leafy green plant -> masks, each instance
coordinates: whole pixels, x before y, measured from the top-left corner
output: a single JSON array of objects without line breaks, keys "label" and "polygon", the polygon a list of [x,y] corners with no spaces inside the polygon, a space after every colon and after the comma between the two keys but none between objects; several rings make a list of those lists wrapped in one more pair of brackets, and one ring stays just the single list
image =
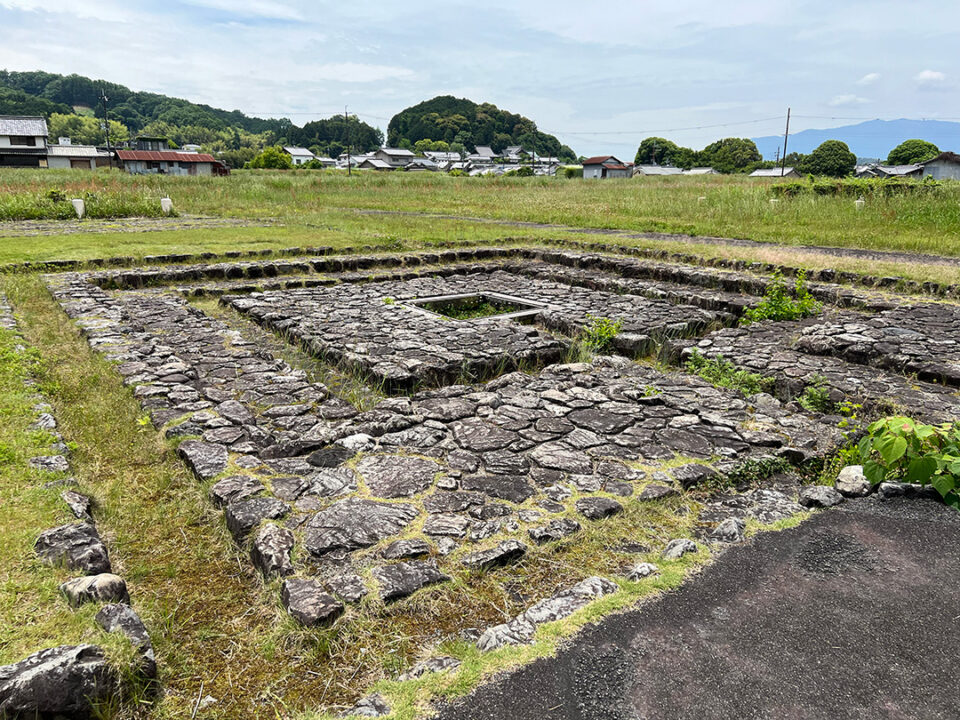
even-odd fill
[{"label": "leafy green plant", "polygon": [[614,340],[622,327],[622,321],[618,320],[614,321],[608,318],[595,316],[587,314],[588,324],[582,329],[579,342],[591,351],[598,353],[608,351],[612,346]]},{"label": "leafy green plant", "polygon": [[903,416],[893,416],[880,419],[870,425],[865,436],[859,441],[858,452],[867,480],[876,485],[887,480],[903,481],[925,485],[932,485],[949,505],[960,510],[960,423],[944,423],[940,425],[925,425]]},{"label": "leafy green plant", "polygon": [[747,395],[751,395],[772,389],[773,379],[761,375],[737,368],[734,364],[719,354],[712,358],[707,358],[697,349],[693,349],[685,365],[686,370],[703,378],[715,386],[736,389]]},{"label": "leafy green plant", "polygon": [[786,283],[780,271],[776,270],[771,281],[767,287],[763,300],[755,307],[747,310],[741,323],[748,324],[763,320],[793,320],[818,314],[822,308],[822,304],[810,295],[806,285],[806,272],[802,271],[797,274],[792,294],[788,291]]},{"label": "leafy green plant", "polygon": [[809,383],[797,400],[800,405],[807,410],[814,412],[829,413],[836,411],[837,407],[830,397],[829,390],[826,386],[826,378],[820,375],[814,375]]},{"label": "leafy green plant", "polygon": [[396,300],[392,297],[384,297],[383,299],[383,303],[387,305],[392,305],[396,303]]}]

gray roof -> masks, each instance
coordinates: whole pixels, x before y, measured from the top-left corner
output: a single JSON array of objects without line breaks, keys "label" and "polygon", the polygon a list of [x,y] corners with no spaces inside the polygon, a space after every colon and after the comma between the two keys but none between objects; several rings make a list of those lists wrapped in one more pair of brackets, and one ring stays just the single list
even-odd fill
[{"label": "gray roof", "polygon": [[380,151],[389,156],[408,157],[412,157],[415,155],[412,151],[405,149],[399,148],[395,148],[383,147]]},{"label": "gray roof", "polygon": [[47,156],[64,157],[84,158],[103,157],[108,157],[110,153],[98,150],[95,146],[79,145],[52,145],[47,147]]},{"label": "gray roof", "polygon": [[495,157],[495,154],[490,146],[476,145],[476,154],[485,157],[490,158]]},{"label": "gray roof", "polygon": [[636,168],[637,174],[650,175],[678,175],[683,173],[682,169],[674,167],[651,165],[641,165]]},{"label": "gray roof", "polygon": [[45,118],[34,116],[18,116],[0,115],[0,135],[15,136],[41,136],[46,137],[49,135]]},{"label": "gray roof", "polygon": [[757,169],[750,173],[749,177],[780,177],[781,175],[785,176],[794,172],[794,167],[786,167],[782,169],[774,167],[776,168],[765,168]]},{"label": "gray roof", "polygon": [[316,157],[311,151],[305,148],[292,146],[284,146],[283,149],[286,153],[292,156],[306,157],[310,157],[312,158]]}]

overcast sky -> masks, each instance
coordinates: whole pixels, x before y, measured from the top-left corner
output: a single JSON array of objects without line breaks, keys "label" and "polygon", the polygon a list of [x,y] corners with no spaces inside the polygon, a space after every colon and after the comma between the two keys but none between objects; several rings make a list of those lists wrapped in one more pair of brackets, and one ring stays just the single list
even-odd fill
[{"label": "overcast sky", "polygon": [[786,107],[793,107],[792,130],[850,124],[860,119],[929,118],[960,120],[960,4],[953,0],[591,0],[486,0],[482,3],[344,0],[335,3],[275,0],[0,0],[0,68],[79,74],[260,116],[287,116],[298,124],[348,109],[385,130],[390,117],[407,106],[439,94],[452,94],[524,114],[582,154],[609,153],[631,157],[642,137],[659,134],[696,149],[720,137],[782,134]]}]

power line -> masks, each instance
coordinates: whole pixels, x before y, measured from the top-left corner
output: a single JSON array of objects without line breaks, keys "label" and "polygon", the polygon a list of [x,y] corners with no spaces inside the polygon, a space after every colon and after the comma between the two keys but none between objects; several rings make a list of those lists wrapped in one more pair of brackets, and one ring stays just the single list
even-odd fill
[{"label": "power line", "polygon": [[775,117],[726,123],[675,128],[647,129],[640,128],[626,131],[600,131],[596,132],[584,131],[564,131],[543,129],[542,132],[546,132],[557,135],[582,135],[587,136],[610,135],[633,135],[653,133],[664,133],[738,126],[768,122],[781,119],[780,115]]}]

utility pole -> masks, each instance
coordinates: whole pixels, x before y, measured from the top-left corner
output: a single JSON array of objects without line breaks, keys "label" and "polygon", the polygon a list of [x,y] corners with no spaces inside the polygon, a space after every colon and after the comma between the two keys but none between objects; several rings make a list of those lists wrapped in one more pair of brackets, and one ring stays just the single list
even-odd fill
[{"label": "utility pole", "polygon": [[783,149],[783,156],[781,160],[781,177],[784,176],[786,156],[787,156],[787,145],[789,136],[790,114],[791,110],[788,106],[788,110],[786,120],[786,125]]},{"label": "utility pole", "polygon": [[109,155],[108,161],[111,170],[113,167],[111,142],[107,104],[109,99],[105,94],[101,86],[100,93],[100,97],[103,107],[104,125],[107,147]]},{"label": "utility pole", "polygon": [[346,136],[347,142],[347,154],[348,172],[348,176],[352,175],[350,139],[350,132],[347,109],[347,107],[345,104],[345,110],[344,115]]},{"label": "utility pole", "polygon": [[780,146],[778,146],[776,150],[775,166],[779,165],[780,155]]}]

